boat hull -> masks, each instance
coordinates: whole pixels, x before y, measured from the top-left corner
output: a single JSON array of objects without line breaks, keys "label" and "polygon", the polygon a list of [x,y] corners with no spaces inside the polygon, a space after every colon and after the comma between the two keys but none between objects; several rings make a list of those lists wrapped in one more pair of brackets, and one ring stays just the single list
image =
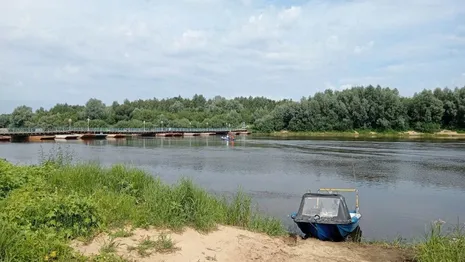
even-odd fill
[{"label": "boat hull", "polygon": [[55,138],[55,140],[75,140],[79,138],[79,135],[56,135]]},{"label": "boat hull", "polygon": [[304,233],[306,237],[314,237],[320,240],[325,241],[332,241],[336,242],[345,241],[349,235],[355,232],[359,229],[359,224],[358,222],[347,224],[326,224],[314,223],[296,222],[300,230]]}]

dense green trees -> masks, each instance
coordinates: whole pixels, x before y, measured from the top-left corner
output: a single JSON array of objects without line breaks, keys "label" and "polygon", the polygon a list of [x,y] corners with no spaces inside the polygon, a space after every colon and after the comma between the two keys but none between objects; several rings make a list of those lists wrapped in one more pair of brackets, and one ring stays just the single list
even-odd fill
[{"label": "dense green trees", "polygon": [[121,104],[115,101],[110,105],[106,105],[100,100],[92,98],[83,106],[63,104],[58,104],[49,110],[41,108],[33,112],[30,107],[20,106],[8,115],[0,115],[0,127],[35,127],[48,128],[73,126],[78,127],[87,127],[87,118],[91,127],[109,127],[130,128],[143,127],[145,122],[145,127],[212,127],[241,126],[244,122],[258,131],[267,132],[284,130],[295,131],[345,131],[357,129],[375,130],[379,131],[412,129],[425,132],[432,132],[441,128],[458,129],[465,129],[465,88],[425,90],[410,97],[401,97],[397,89],[369,86],[365,87],[355,87],[341,91],[326,90],[309,97],[303,97],[300,101],[284,100],[276,101],[262,97],[242,97],[227,99],[219,96],[209,99],[197,94],[190,99],[179,97],[159,100],[153,99],[130,101],[126,100]]}]

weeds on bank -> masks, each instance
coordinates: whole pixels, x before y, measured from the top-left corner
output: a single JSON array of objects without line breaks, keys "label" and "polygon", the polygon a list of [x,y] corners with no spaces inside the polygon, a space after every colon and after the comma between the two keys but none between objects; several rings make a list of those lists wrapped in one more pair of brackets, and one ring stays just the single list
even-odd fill
[{"label": "weeds on bank", "polygon": [[443,225],[444,222],[436,221],[431,224],[430,231],[426,235],[424,240],[418,241],[414,243],[409,243],[403,238],[399,237],[393,241],[374,241],[364,242],[364,244],[373,245],[377,245],[391,248],[404,249],[411,253],[414,261],[417,262],[434,262],[439,261],[450,262],[465,261],[465,225],[460,225],[459,223],[448,232],[444,232]]},{"label": "weeds on bank", "polygon": [[115,238],[111,237],[110,238],[108,242],[106,241],[100,249],[101,250],[99,250],[101,254],[106,253],[114,253],[116,252],[119,245],[120,244],[115,241]]},{"label": "weeds on bank", "polygon": [[458,223],[456,227],[454,227],[450,233],[443,234],[443,222],[435,222],[432,226],[429,235],[427,235],[425,242],[418,245],[417,248],[417,255],[416,259],[420,262],[433,262],[437,261],[446,262],[465,261],[465,231],[464,229],[465,225],[461,225]]},{"label": "weeds on bank", "polygon": [[153,241],[148,237],[143,240],[135,247],[128,247],[128,251],[132,251],[136,250],[140,257],[145,257],[152,255],[152,251],[160,253],[170,253],[180,249],[175,246],[175,244],[170,237],[163,233],[158,236],[157,240]]},{"label": "weeds on bank", "polygon": [[157,240],[155,242],[155,250],[160,253],[170,253],[180,249],[176,247],[174,242],[172,240],[168,235],[162,233],[162,234],[159,235]]},{"label": "weeds on bank", "polygon": [[110,234],[111,237],[114,238],[124,238],[133,236],[134,234],[133,232],[125,230],[126,229],[121,229],[115,232]]},{"label": "weeds on bank", "polygon": [[[151,226],[162,227],[178,230],[187,225],[206,232],[214,229],[217,224],[233,225],[272,235],[278,235],[285,232],[279,221],[275,219],[262,217],[253,212],[250,198],[239,191],[232,200],[216,197],[196,186],[189,180],[183,179],[173,186],[167,185],[140,170],[117,165],[107,169],[95,164],[71,164],[66,157],[46,157],[42,164],[35,166],[16,166],[0,159],[0,248],[0,261],[35,261],[38,257],[52,259],[51,254],[57,254],[52,260],[65,261],[81,261],[79,256],[73,253],[68,244],[71,239],[90,239],[100,232],[114,228],[121,228],[130,223],[134,227],[146,227]],[[157,240],[158,250],[170,250],[170,241],[167,237]],[[130,237],[130,232],[121,230],[111,235],[115,237]],[[109,254],[116,247],[110,243],[105,249]]]},{"label": "weeds on bank", "polygon": [[98,255],[97,255],[90,258],[90,262],[127,262],[129,261],[113,253],[103,253]]},{"label": "weeds on bank", "polygon": [[150,239],[148,236],[147,238],[141,241],[136,248],[137,251],[140,256],[145,257],[150,255],[151,253],[148,252],[148,250],[153,249],[155,246],[156,245],[154,241],[150,240]]}]

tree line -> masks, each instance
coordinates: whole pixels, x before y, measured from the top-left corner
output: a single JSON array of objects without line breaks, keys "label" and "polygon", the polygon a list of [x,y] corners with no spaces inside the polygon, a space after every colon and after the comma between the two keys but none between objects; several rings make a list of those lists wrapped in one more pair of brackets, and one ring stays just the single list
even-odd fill
[{"label": "tree line", "polygon": [[363,129],[367,130],[386,131],[392,130],[401,131],[410,129],[425,132],[434,132],[442,128],[453,129],[465,129],[465,87],[452,89],[446,88],[426,89],[409,97],[400,96],[398,90],[371,85],[350,88],[340,91],[326,90],[296,101],[285,99],[277,101],[263,97],[238,97],[229,99],[219,96],[209,99],[197,94],[190,98],[175,97],[167,99],[151,99],[130,101],[126,99],[123,103],[114,102],[110,105],[106,105],[100,100],[92,98],[84,105],[57,104],[48,110],[40,108],[34,112],[31,107],[25,105],[15,108],[12,113],[0,115],[0,128],[18,128],[29,127],[49,129],[60,127],[98,127],[133,128],[170,127],[237,127],[245,123],[254,130],[261,132],[269,132],[285,130],[294,131],[346,131]]}]

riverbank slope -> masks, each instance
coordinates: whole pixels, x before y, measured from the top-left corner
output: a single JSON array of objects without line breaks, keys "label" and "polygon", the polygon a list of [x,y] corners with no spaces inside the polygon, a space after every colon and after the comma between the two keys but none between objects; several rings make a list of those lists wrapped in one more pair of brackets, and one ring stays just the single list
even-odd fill
[{"label": "riverbank slope", "polygon": [[[219,226],[217,230],[207,234],[203,234],[190,228],[185,229],[181,234],[167,230],[159,230],[154,228],[144,229],[136,229],[132,231],[127,231],[126,237],[113,238],[107,234],[103,234],[88,243],[76,242],[72,244],[74,249],[87,256],[102,255],[101,250],[108,250],[109,243],[113,243],[114,248],[111,253],[129,261],[158,261],[173,262],[196,261],[202,262],[211,261],[221,261],[230,262],[241,261],[245,262],[252,261],[267,261],[274,262],[291,261],[302,262],[307,261],[324,262],[328,261],[343,262],[361,262],[382,261],[387,262],[412,261],[413,254],[406,249],[363,244],[322,242],[314,239],[303,240],[296,237],[271,237],[267,235],[229,226]],[[164,234],[164,240],[159,239]],[[153,241],[152,247],[149,241]]]}]

